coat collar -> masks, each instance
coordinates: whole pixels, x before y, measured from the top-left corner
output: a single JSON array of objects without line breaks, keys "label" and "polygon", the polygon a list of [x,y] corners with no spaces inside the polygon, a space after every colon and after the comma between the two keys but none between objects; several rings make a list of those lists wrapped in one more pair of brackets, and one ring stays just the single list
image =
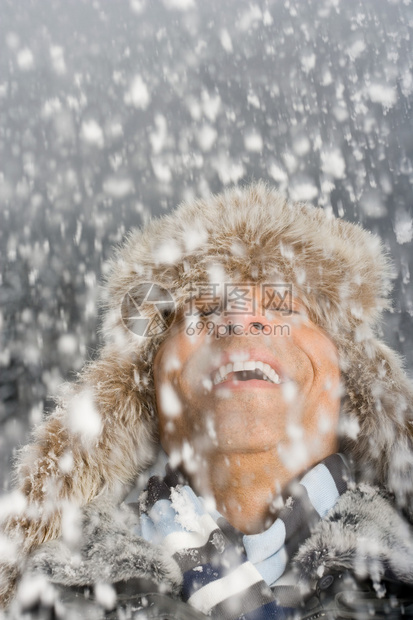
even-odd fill
[{"label": "coat collar", "polygon": [[299,577],[299,581],[307,586],[312,587],[322,578],[330,574],[349,571],[361,580],[370,579],[377,585],[388,576],[413,585],[413,531],[409,522],[402,516],[389,495],[378,488],[365,484],[360,484],[347,491],[322,521],[318,523],[311,535],[301,546],[293,561],[294,570]]}]

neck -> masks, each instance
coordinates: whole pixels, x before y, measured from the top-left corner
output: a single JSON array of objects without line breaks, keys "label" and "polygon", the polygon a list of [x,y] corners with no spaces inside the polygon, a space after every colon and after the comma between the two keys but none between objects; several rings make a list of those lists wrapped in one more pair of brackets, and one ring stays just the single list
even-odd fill
[{"label": "neck", "polygon": [[261,532],[268,528],[275,519],[277,512],[277,498],[282,490],[300,471],[287,470],[280,460],[276,450],[248,453],[212,453],[205,461],[205,466],[191,476],[191,483],[196,492],[205,497],[212,495],[215,501],[217,510],[235,527],[246,534],[253,534]]}]

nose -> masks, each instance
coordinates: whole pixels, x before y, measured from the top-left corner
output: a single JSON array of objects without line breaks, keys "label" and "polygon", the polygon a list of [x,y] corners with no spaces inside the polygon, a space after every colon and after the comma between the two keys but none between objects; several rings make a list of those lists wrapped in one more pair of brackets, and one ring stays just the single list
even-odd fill
[{"label": "nose", "polygon": [[228,335],[238,333],[248,334],[249,333],[267,333],[270,326],[270,322],[265,313],[265,309],[261,292],[260,285],[234,285],[227,288],[221,313],[218,322],[227,329],[222,329],[222,334]]}]

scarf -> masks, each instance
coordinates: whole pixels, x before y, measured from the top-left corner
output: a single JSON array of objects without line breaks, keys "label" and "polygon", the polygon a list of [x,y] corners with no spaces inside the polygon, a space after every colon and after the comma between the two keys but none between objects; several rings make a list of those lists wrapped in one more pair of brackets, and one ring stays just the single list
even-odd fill
[{"label": "scarf", "polygon": [[207,512],[203,499],[197,496],[181,474],[167,466],[165,478],[154,476],[149,479],[147,488],[142,494],[139,501],[140,523],[140,535],[148,541],[162,546],[175,558],[183,573],[182,599],[198,610],[217,619],[234,620],[258,620],[291,618],[299,600],[296,586],[284,585],[282,577],[289,562],[302,542],[309,536],[314,525],[323,518],[347,489],[350,478],[349,468],[340,454],[333,454],[307,472],[300,481],[292,483],[283,495],[284,505],[273,524],[264,532],[254,535],[244,535],[233,527],[215,510]]}]

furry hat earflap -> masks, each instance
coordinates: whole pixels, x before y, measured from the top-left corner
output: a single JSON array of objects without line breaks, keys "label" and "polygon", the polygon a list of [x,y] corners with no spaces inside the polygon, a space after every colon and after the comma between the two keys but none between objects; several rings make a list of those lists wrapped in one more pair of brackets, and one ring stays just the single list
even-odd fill
[{"label": "furry hat earflap", "polygon": [[[157,448],[157,430],[153,375],[153,358],[167,331],[149,338],[137,337],[128,323],[128,308],[134,308],[134,298],[146,283],[154,283],[172,296],[177,307],[182,307],[192,286],[209,284],[214,278],[230,282],[281,282],[291,284],[294,292],[306,307],[311,319],[328,333],[339,351],[344,392],[341,416],[344,447],[366,480],[381,483],[396,495],[402,506],[409,510],[413,505],[413,458],[412,435],[413,392],[403,372],[399,358],[375,337],[375,331],[382,311],[389,306],[388,297],[391,286],[391,269],[379,239],[358,226],[336,218],[329,212],[304,204],[290,202],[262,182],[245,188],[236,188],[206,199],[183,204],[170,214],[149,222],[142,230],[132,231],[112,262],[105,294],[104,345],[99,358],[84,369],[77,384],[69,388],[55,412],[35,433],[34,442],[22,451],[17,471],[18,485],[22,498],[20,514],[10,514],[5,528],[24,552],[59,535],[62,514],[68,501],[81,506],[98,496],[113,501],[153,458]],[[8,589],[0,579],[0,595],[6,600]],[[79,411],[89,411],[86,429]],[[152,319],[150,303],[146,311]]]}]

